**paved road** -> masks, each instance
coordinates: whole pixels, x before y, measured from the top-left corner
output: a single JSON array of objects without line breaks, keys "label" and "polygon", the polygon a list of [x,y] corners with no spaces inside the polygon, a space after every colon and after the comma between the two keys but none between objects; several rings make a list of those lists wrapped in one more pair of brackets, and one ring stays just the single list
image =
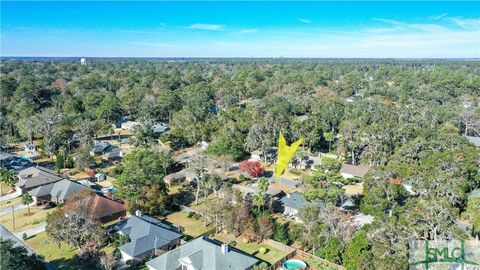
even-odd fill
[{"label": "paved road", "polygon": [[[3,216],[8,214],[12,212],[12,206],[10,206],[0,209],[0,216]],[[15,211],[16,211],[27,208],[27,205],[21,204],[17,204],[19,205],[14,205],[14,207]],[[30,206],[32,206],[31,204]]]},{"label": "paved road", "polygon": [[27,237],[30,237],[45,231],[46,227],[46,223],[42,223],[37,226],[33,228],[23,231],[15,233],[13,234],[16,236],[23,239],[23,235],[24,233],[27,234]]},{"label": "paved road", "polygon": [[19,196],[20,196],[20,194],[16,192],[13,193],[1,196],[0,198],[0,202],[1,202],[13,199]]}]

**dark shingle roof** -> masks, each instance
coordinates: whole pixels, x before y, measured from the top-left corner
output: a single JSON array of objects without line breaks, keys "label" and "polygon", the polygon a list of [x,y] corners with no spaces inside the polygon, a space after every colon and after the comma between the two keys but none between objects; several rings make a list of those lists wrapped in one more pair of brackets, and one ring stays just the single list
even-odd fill
[{"label": "dark shingle roof", "polygon": [[304,206],[308,204],[308,202],[303,198],[302,194],[298,192],[294,192],[284,197],[279,200],[282,205],[282,206],[291,208],[296,209],[300,209]]},{"label": "dark shingle roof", "polygon": [[231,247],[228,247],[228,252],[224,255],[221,250],[221,242],[204,237],[199,237],[173,250],[163,254],[156,258],[146,263],[151,269],[162,270],[178,269],[181,260],[189,263],[197,269],[220,270],[242,270],[251,269],[259,260],[254,257]]},{"label": "dark shingle roof", "polygon": [[48,184],[58,182],[64,178],[53,171],[43,167],[39,166],[35,167],[30,167],[20,171],[18,174],[19,179],[18,186],[24,189],[31,189],[40,186]]},{"label": "dark shingle roof", "polygon": [[138,256],[153,249],[155,244],[155,248],[159,248],[181,237],[179,233],[175,232],[172,227],[148,216],[136,217],[138,216],[132,216],[117,226],[122,234],[128,235],[131,240],[132,241],[119,247],[120,250],[133,257]]},{"label": "dark shingle roof", "polygon": [[63,180],[53,183],[38,187],[34,189],[29,192],[32,196],[37,197],[45,196],[49,194],[55,199],[59,201],[63,201],[67,199],[71,196],[81,191],[88,189],[88,188],[82,185],[70,180],[63,179]]}]

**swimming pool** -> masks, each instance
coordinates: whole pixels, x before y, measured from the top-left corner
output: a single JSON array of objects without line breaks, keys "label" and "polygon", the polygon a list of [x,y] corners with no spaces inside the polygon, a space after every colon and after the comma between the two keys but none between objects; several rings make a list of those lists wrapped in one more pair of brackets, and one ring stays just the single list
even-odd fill
[{"label": "swimming pool", "polygon": [[296,259],[292,259],[285,261],[283,264],[283,269],[286,270],[303,270],[307,269],[307,267],[306,263],[300,260]]}]

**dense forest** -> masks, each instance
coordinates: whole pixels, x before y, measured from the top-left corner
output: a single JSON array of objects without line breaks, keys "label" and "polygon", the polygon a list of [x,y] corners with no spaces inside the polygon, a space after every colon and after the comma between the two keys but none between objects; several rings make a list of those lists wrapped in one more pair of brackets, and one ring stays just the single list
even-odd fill
[{"label": "dense forest", "polygon": [[[333,152],[349,164],[373,166],[364,179],[365,191],[359,202],[361,212],[375,216],[375,222],[340,241],[342,254],[332,260],[343,264],[349,269],[407,269],[408,241],[413,239],[464,238],[469,237],[454,224],[460,217],[469,219],[476,235],[480,230],[478,202],[467,201],[471,191],[480,187],[480,151],[464,137],[480,135],[480,63],[476,61],[444,60],[395,60],[193,59],[169,61],[133,59],[87,59],[88,65],[81,65],[79,60],[5,60],[1,62],[0,120],[0,145],[40,139],[42,152],[51,157],[67,150],[79,168],[89,164],[89,152],[94,136],[112,133],[112,123],[126,116],[143,124],[134,132],[135,145],[149,147],[156,143],[150,128],[153,123],[168,122],[172,131],[161,135],[160,141],[169,141],[174,149],[178,149],[205,141],[210,142],[207,152],[211,155],[240,161],[256,150],[265,151],[276,144],[277,135],[282,132],[289,142],[304,138],[302,151],[311,154]],[[311,194],[311,200],[323,200],[326,196]],[[406,191],[404,183],[411,186],[414,193]]]}]

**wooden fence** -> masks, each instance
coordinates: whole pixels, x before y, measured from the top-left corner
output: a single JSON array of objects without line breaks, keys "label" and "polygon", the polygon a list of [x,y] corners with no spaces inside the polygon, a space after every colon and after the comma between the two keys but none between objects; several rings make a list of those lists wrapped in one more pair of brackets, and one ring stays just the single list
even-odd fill
[{"label": "wooden fence", "polygon": [[321,258],[309,253],[303,251],[273,240],[268,238],[265,242],[269,245],[278,249],[288,252],[288,254],[270,266],[267,270],[275,270],[280,269],[285,261],[293,258],[299,256],[305,258],[310,258],[314,260],[318,261],[326,265],[334,268],[340,270],[345,270],[344,267]]}]

